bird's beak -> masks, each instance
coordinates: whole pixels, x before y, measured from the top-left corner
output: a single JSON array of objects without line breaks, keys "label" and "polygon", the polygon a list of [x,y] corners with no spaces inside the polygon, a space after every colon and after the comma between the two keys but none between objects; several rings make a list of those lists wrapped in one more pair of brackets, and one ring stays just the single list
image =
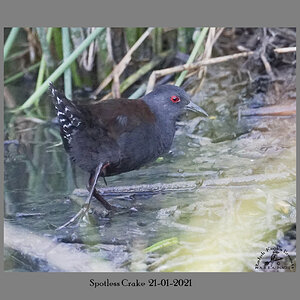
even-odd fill
[{"label": "bird's beak", "polygon": [[194,112],[201,113],[208,117],[208,115],[205,110],[204,110],[192,102],[190,101],[188,105],[185,106],[186,110],[189,110]]}]

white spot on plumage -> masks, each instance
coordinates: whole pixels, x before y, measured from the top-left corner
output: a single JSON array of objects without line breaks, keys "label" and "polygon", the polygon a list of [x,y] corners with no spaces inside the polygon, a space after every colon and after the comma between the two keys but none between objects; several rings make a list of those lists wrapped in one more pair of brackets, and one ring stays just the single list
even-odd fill
[{"label": "white spot on plumage", "polygon": [[71,113],[70,112],[70,111],[65,109],[65,113],[68,118],[74,118],[73,114]]},{"label": "white spot on plumage", "polygon": [[128,119],[127,120],[127,116],[123,115],[120,115],[116,117],[116,119],[120,125],[125,127],[127,123]]},{"label": "white spot on plumage", "polygon": [[77,127],[82,123],[77,119],[73,119],[72,122],[73,126]]}]

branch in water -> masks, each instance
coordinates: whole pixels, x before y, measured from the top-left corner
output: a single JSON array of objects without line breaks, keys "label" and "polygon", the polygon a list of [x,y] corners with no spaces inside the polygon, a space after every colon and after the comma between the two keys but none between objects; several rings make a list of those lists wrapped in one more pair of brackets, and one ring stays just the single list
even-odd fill
[{"label": "branch in water", "polygon": [[[281,172],[283,173],[264,174],[260,174],[256,175],[235,177],[212,179],[203,180],[195,181],[191,181],[168,183],[164,183],[148,184],[127,186],[107,187],[102,188],[98,191],[100,194],[105,196],[114,195],[130,194],[134,193],[136,194],[141,193],[141,194],[165,192],[174,191],[185,191],[212,187],[223,186],[239,186],[255,184],[261,184],[269,182],[273,183],[294,180],[293,175],[287,172]],[[73,193],[74,195],[82,197],[86,197],[88,193],[86,189],[75,189]]]},{"label": "branch in water", "polygon": [[4,245],[9,248],[14,249],[30,260],[35,261],[40,260],[46,262],[50,269],[55,271],[70,272],[107,272],[120,271],[115,269],[108,263],[95,258],[81,251],[70,245],[55,242],[49,238],[32,232],[18,226],[12,225],[4,221]]}]

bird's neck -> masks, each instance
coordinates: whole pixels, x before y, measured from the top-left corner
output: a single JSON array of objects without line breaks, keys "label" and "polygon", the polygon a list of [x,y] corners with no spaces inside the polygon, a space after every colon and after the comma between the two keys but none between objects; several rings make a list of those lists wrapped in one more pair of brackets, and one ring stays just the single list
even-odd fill
[{"label": "bird's neck", "polygon": [[158,139],[160,151],[164,153],[169,150],[172,144],[176,128],[176,119],[175,117],[173,118],[167,115],[166,114],[161,108],[161,107],[151,105],[148,99],[144,99],[144,100],[148,105],[151,111],[152,111],[155,116],[156,120],[155,129]]},{"label": "bird's neck", "polygon": [[174,137],[176,128],[175,121],[171,122],[170,120],[166,120],[166,118],[163,118],[157,125],[157,132],[159,132],[160,140],[160,144],[163,149],[164,149],[163,152],[169,151],[171,147]]}]

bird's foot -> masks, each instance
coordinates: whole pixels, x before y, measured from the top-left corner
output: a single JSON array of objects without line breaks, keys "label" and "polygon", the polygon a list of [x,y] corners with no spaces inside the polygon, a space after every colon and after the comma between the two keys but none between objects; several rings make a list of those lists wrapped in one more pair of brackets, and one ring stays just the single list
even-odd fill
[{"label": "bird's foot", "polygon": [[[78,213],[72,218],[67,222],[61,226],[57,228],[57,230],[61,230],[61,229],[66,227],[71,224],[74,223],[75,220],[79,219],[78,224],[82,218],[88,211],[90,206],[92,195],[95,194],[95,187],[99,176],[103,167],[103,163],[100,163],[97,167],[95,171],[91,173],[89,181],[89,188],[88,186],[89,193],[87,199],[86,199],[84,204]],[[96,198],[101,201],[105,208],[110,209],[111,205],[105,201],[101,195],[99,195],[100,199]]]},{"label": "bird's foot", "polygon": [[78,219],[77,225],[80,221],[88,211],[89,208],[85,203],[78,213],[74,216],[68,221],[62,225],[57,228],[56,227],[56,231],[58,231],[68,226],[73,223]]}]

